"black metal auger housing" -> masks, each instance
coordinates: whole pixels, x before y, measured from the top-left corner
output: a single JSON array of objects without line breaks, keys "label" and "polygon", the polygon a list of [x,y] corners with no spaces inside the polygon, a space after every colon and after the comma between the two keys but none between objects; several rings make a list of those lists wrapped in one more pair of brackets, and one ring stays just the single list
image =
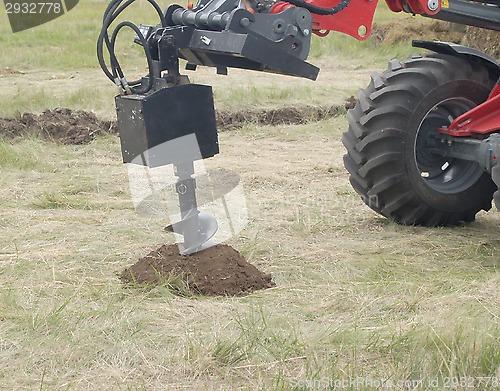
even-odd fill
[{"label": "black metal auger housing", "polygon": [[180,253],[186,255],[200,251],[217,231],[217,222],[214,217],[199,210],[196,199],[196,181],[192,176],[194,172],[194,161],[211,157],[218,153],[219,149],[211,87],[193,84],[185,84],[156,90],[142,95],[126,95],[116,97],[116,105],[123,160],[126,163],[133,163],[151,167],[155,167],[173,164],[177,181],[174,187],[178,196],[181,215],[181,221],[168,226],[167,230],[182,235],[184,241],[180,245]]}]

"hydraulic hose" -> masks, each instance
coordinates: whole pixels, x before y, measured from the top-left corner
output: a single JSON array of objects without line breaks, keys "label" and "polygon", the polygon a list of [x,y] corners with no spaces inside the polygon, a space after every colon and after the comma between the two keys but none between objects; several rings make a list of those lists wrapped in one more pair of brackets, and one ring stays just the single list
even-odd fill
[{"label": "hydraulic hose", "polygon": [[[111,25],[124,10],[136,1],[134,0],[127,0],[124,4],[122,0],[112,0],[108,5],[104,13],[103,20],[103,24],[97,42],[97,57],[101,68],[105,74],[110,80],[127,93],[135,93],[142,94],[151,90],[153,83],[153,59],[145,38],[140,31],[138,26],[129,21],[121,22],[114,30],[110,39],[108,31]],[[115,45],[118,34],[124,26],[134,30],[144,49],[148,65],[148,72],[149,76],[148,85],[141,87],[135,87],[141,84],[141,79],[127,82],[120,64],[115,55]],[[165,28],[166,24],[165,17],[158,3],[154,0],[147,0],[155,9],[159,17],[161,25]],[[106,47],[110,61],[109,68],[104,57],[104,44]]]},{"label": "hydraulic hose", "polygon": [[312,14],[319,15],[334,15],[345,9],[349,4],[352,0],[341,0],[335,7],[329,8],[318,7],[318,6],[307,2],[303,0],[283,0],[286,2],[296,6],[304,8]]},{"label": "hydraulic hose", "polygon": [[284,0],[287,2],[298,7],[301,7],[306,9],[313,14],[320,15],[333,15],[338,13],[345,9],[349,4],[351,0],[341,0],[337,6],[330,8],[325,8],[314,5],[303,0]]}]

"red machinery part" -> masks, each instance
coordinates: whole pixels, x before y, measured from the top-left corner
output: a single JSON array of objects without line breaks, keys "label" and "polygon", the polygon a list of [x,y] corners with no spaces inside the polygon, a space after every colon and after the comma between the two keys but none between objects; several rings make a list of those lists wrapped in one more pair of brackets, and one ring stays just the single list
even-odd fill
[{"label": "red machinery part", "polygon": [[[370,36],[375,9],[379,0],[351,0],[346,8],[337,14],[331,15],[317,15],[313,14],[313,32],[320,36],[325,36],[332,30],[347,34],[359,40],[365,40]],[[326,8],[332,8],[339,4],[339,0],[304,0],[307,2],[319,7]],[[282,1],[277,3],[271,8],[270,13],[275,14],[281,12],[290,7],[295,7],[287,2]]]},{"label": "red machinery part", "polygon": [[448,128],[444,129],[439,129],[439,133],[455,136],[463,136],[484,135],[492,133],[500,130],[500,83],[498,83],[491,92],[489,97],[486,101],[458,117],[452,122]]},{"label": "red machinery part", "polygon": [[447,8],[448,0],[386,0],[386,2],[390,10],[394,12],[411,12],[415,14],[434,15],[438,13],[441,9],[442,3],[444,3],[443,7]]},{"label": "red machinery part", "polygon": [[[349,4],[346,8],[334,15],[317,15],[313,14],[313,32],[320,36],[326,36],[332,30],[347,34],[359,40],[365,40],[370,37],[373,21],[373,19],[378,0],[350,0]],[[417,14],[435,15],[441,8],[441,4],[442,0],[386,0],[388,7],[394,12],[411,12]],[[339,0],[305,0],[306,2],[322,8],[332,8],[339,4]],[[271,8],[270,13],[276,14],[294,6],[284,1],[280,1]],[[436,8],[432,10],[428,8]]]}]

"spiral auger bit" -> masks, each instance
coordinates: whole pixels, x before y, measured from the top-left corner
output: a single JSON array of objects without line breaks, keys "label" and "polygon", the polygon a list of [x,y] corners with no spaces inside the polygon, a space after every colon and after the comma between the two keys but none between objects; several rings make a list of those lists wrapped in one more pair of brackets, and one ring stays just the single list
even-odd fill
[{"label": "spiral auger bit", "polygon": [[208,213],[198,210],[196,196],[196,181],[192,176],[194,173],[194,167],[193,162],[174,165],[175,173],[178,179],[175,186],[176,192],[178,195],[181,214],[181,221],[170,225],[165,228],[168,231],[183,235],[184,240],[182,247],[181,254],[186,255],[199,251],[205,248],[209,247],[209,241],[217,231],[218,227],[216,219]]},{"label": "spiral auger bit", "polygon": [[185,255],[192,254],[210,246],[209,241],[218,229],[217,220],[209,214],[198,209],[196,194],[196,180],[192,177],[194,173],[194,161],[211,157],[219,152],[218,139],[212,90],[210,86],[191,84],[186,76],[180,75],[177,49],[174,37],[165,34],[151,38],[157,51],[156,60],[152,59],[152,74],[142,79],[135,89],[123,89],[121,94],[115,98],[123,161],[142,165],[152,168],[172,164],[177,178],[175,189],[178,196],[181,220],[168,226],[166,230],[182,235],[184,242],[178,243],[180,254]]}]

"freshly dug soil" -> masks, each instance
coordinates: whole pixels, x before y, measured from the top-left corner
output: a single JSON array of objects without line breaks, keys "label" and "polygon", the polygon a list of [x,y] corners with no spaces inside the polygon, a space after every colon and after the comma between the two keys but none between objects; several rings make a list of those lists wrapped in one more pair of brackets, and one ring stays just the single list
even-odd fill
[{"label": "freshly dug soil", "polygon": [[371,38],[372,42],[377,46],[381,44],[386,45],[391,45],[397,43],[406,42],[410,43],[412,39],[423,40],[434,40],[460,43],[464,36],[465,31],[458,31],[451,23],[435,20],[430,23],[426,18],[414,17],[409,16],[404,20],[392,21],[389,23],[374,23]]},{"label": "freshly dug soil", "polygon": [[0,118],[0,135],[11,139],[19,137],[37,137],[43,139],[57,142],[63,144],[84,144],[90,142],[99,134],[116,131],[114,122],[100,120],[94,113],[86,111],[77,111],[66,108],[57,108],[52,110],[45,110],[42,114],[25,113],[15,118]]},{"label": "freshly dug soil", "polygon": [[487,30],[474,27],[470,27],[467,29],[467,33],[465,37],[465,41],[469,46],[480,50],[484,52],[497,59],[500,57],[500,32],[496,31]]},{"label": "freshly dug soil", "polygon": [[318,121],[336,116],[345,113],[345,108],[341,106],[324,107],[310,106],[303,106],[299,107],[283,107],[271,109],[264,109],[229,111],[216,111],[217,128],[221,131],[234,129],[240,127],[247,123],[252,123],[260,125],[265,125],[302,124],[311,121]]},{"label": "freshly dug soil", "polygon": [[151,285],[157,285],[169,280],[173,276],[180,276],[184,278],[191,290],[200,294],[210,296],[242,296],[258,290],[274,287],[271,275],[262,272],[245,260],[238,251],[227,245],[217,245],[188,256],[179,255],[177,245],[172,245],[164,245],[153,251],[122,272],[120,276],[121,281],[126,284]]},{"label": "freshly dug soil", "polygon": [[389,45],[401,42],[408,42],[413,39],[437,41],[444,41],[457,43],[477,49],[497,59],[500,57],[500,32],[480,28],[471,26],[467,26],[436,20],[430,22],[424,18],[407,16],[406,20],[392,21],[388,23],[374,23],[372,32],[371,39],[375,46],[382,45]]},{"label": "freshly dug soil", "polygon": [[[26,113],[14,118],[0,118],[0,136],[12,139],[29,136],[57,142],[63,144],[83,144],[91,142],[98,134],[117,133],[116,121],[105,121],[98,118],[94,113],[86,111],[77,111],[67,108],[58,108],[51,110],[46,110],[42,114]],[[338,115],[346,110],[342,107],[321,107],[306,106],[302,107],[286,107],[264,110],[216,111],[217,124],[219,131],[232,130],[240,127],[249,122],[261,125],[300,124],[309,121],[316,121]]]}]

